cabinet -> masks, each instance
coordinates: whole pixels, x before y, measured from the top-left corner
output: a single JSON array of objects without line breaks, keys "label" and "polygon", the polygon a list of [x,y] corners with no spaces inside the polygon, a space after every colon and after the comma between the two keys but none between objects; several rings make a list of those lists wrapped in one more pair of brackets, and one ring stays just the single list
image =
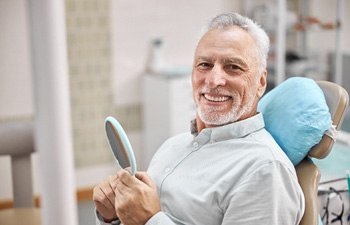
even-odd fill
[{"label": "cabinet", "polygon": [[142,114],[143,124],[142,167],[146,169],[153,155],[163,142],[170,137],[183,132],[189,132],[190,128],[190,121],[195,118],[195,107],[193,102],[191,82],[191,78],[190,74],[185,75],[169,76],[147,74],[143,76],[142,85],[142,96],[143,110]]}]

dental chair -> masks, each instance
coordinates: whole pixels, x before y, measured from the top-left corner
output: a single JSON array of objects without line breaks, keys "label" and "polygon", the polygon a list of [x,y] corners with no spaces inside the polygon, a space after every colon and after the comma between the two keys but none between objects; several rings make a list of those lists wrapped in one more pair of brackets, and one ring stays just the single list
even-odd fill
[{"label": "dental chair", "polygon": [[13,121],[9,122],[4,122],[0,123],[0,156],[5,155],[9,155],[11,159],[12,183],[13,189],[13,208],[3,209],[0,210],[0,225],[15,225],[19,224],[36,225],[40,225],[40,209],[35,207],[34,200],[32,176],[31,155],[35,151],[34,136],[34,123],[31,121],[24,121],[16,122]]},{"label": "dental chair", "polygon": [[34,207],[33,196],[32,173],[31,160],[31,154],[34,153],[34,139],[33,122],[4,122],[0,124],[0,155],[9,155],[11,158],[12,180],[14,204],[14,207]]},{"label": "dental chair", "polygon": [[[311,160],[305,159],[296,166],[296,170],[299,183],[303,191],[305,198],[305,212],[300,225],[317,225],[319,216],[318,207],[318,185],[321,174],[316,165]],[[347,91],[340,86],[334,83],[326,81],[317,81],[325,96],[326,102],[329,108],[334,126],[338,131],[343,121],[345,111],[349,102],[349,97]],[[307,155],[312,158],[324,159],[330,152],[335,141],[325,133],[320,142],[311,149]]]},{"label": "dental chair", "polygon": [[305,213],[299,225],[318,225],[319,214],[318,209],[318,186],[321,174],[316,165],[312,162],[312,158],[323,159],[329,154],[336,138],[336,130],[339,130],[344,117],[345,111],[349,102],[349,97],[347,91],[340,86],[334,83],[326,81],[315,81],[312,79],[304,77],[291,77],[286,80],[263,96],[258,105],[258,111],[263,113],[266,129],[274,138],[289,158],[295,167],[299,183],[305,196]]}]

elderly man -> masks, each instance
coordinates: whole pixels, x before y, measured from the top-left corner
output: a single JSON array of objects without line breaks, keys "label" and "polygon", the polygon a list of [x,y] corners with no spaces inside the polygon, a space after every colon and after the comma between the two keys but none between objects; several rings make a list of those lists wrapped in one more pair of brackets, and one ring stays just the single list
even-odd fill
[{"label": "elderly man", "polygon": [[182,224],[205,225],[233,224],[256,225],[298,225],[304,213],[304,200],[302,191],[298,183],[293,165],[265,128],[262,114],[257,112],[257,105],[266,88],[266,62],[269,45],[269,40],[265,32],[251,20],[236,14],[224,14],[216,17],[210,22],[196,49],[193,63],[192,80],[193,94],[197,109],[196,119],[192,123],[191,133],[184,133],[169,139],[162,145],[153,158],[147,172],[138,172],[134,178],[125,170],[119,170],[116,176],[112,176],[94,188],[94,201],[97,208],[97,224],[136,224],[159,225]]}]

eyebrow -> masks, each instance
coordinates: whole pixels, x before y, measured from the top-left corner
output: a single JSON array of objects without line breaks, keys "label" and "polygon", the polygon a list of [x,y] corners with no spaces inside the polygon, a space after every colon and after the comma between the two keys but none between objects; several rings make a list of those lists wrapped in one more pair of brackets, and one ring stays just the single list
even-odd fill
[{"label": "eyebrow", "polygon": [[[242,67],[244,70],[249,68],[248,64],[242,59],[238,57],[227,57],[229,58],[225,58],[222,60],[224,64],[231,63],[236,64]],[[216,60],[212,57],[202,56],[200,56],[195,59],[195,62],[202,61],[203,61],[211,63]]]},{"label": "eyebrow", "polygon": [[215,60],[211,57],[200,56],[196,58],[195,59],[196,62],[201,61],[212,62]]},{"label": "eyebrow", "polygon": [[[247,63],[244,62],[244,60],[238,57],[230,57],[228,58],[224,58],[222,61],[225,63],[235,63],[239,64],[243,66],[247,66]],[[206,61],[211,62],[216,60],[212,57],[200,56],[195,59],[197,61]]]},{"label": "eyebrow", "polygon": [[235,57],[229,57],[231,58],[226,58],[224,59],[224,63],[231,63],[238,64],[243,67],[246,68],[248,68],[248,64],[243,60],[241,58]]}]

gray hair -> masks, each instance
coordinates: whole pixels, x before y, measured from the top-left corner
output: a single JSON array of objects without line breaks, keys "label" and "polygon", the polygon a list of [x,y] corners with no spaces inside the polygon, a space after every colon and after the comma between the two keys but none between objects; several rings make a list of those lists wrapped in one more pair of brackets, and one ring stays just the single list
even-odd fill
[{"label": "gray hair", "polygon": [[262,65],[259,66],[259,72],[262,72],[263,69],[266,68],[269,48],[270,42],[269,38],[266,33],[261,26],[249,18],[241,15],[237,13],[228,13],[226,14],[222,14],[218,15],[211,20],[204,29],[204,33],[205,32],[215,29],[223,29],[232,27],[237,26],[248,32],[255,42],[257,46],[257,50],[260,57],[260,61]]}]

